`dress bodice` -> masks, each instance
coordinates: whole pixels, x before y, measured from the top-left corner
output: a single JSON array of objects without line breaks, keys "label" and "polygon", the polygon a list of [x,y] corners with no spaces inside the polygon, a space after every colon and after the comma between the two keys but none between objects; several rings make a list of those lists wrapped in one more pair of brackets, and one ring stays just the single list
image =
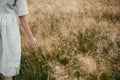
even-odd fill
[{"label": "dress bodice", "polygon": [[28,11],[26,0],[0,0],[0,13],[18,13],[19,16],[25,15],[29,12]]}]

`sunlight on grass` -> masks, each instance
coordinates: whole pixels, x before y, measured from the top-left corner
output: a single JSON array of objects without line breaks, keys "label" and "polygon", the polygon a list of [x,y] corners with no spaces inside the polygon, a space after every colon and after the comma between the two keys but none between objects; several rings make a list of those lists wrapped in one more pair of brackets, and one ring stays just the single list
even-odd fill
[{"label": "sunlight on grass", "polygon": [[34,52],[29,49],[25,36],[26,35],[22,32],[21,31],[22,39],[22,57],[20,75],[16,77],[16,80],[119,80],[120,78],[120,23],[120,1],[118,0],[63,0],[38,0],[34,1],[32,0],[28,0],[30,15],[29,13],[28,17],[32,32],[33,32],[35,37],[38,39],[39,45],[39,50],[38,52]]}]

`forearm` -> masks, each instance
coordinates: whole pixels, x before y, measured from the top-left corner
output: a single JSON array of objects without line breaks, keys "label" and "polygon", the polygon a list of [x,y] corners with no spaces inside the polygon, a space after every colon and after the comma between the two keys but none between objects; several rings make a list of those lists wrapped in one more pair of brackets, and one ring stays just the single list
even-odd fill
[{"label": "forearm", "polygon": [[33,35],[31,31],[30,27],[28,23],[28,21],[26,17],[27,16],[20,16],[19,18],[23,29],[25,32],[28,38],[30,39],[34,36]]}]

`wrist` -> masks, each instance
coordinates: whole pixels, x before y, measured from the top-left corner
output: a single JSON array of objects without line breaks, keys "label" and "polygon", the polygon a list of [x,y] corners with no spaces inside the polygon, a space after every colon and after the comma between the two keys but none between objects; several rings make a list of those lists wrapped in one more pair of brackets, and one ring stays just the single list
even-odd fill
[{"label": "wrist", "polygon": [[29,41],[30,40],[33,40],[34,36],[28,36]]}]

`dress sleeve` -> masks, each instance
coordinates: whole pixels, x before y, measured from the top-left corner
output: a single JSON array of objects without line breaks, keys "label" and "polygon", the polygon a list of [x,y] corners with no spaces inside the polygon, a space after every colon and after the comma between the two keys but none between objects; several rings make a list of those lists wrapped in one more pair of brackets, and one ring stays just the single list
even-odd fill
[{"label": "dress sleeve", "polygon": [[19,16],[23,16],[28,14],[28,10],[27,1],[25,0],[16,0],[16,11],[18,15]]}]

